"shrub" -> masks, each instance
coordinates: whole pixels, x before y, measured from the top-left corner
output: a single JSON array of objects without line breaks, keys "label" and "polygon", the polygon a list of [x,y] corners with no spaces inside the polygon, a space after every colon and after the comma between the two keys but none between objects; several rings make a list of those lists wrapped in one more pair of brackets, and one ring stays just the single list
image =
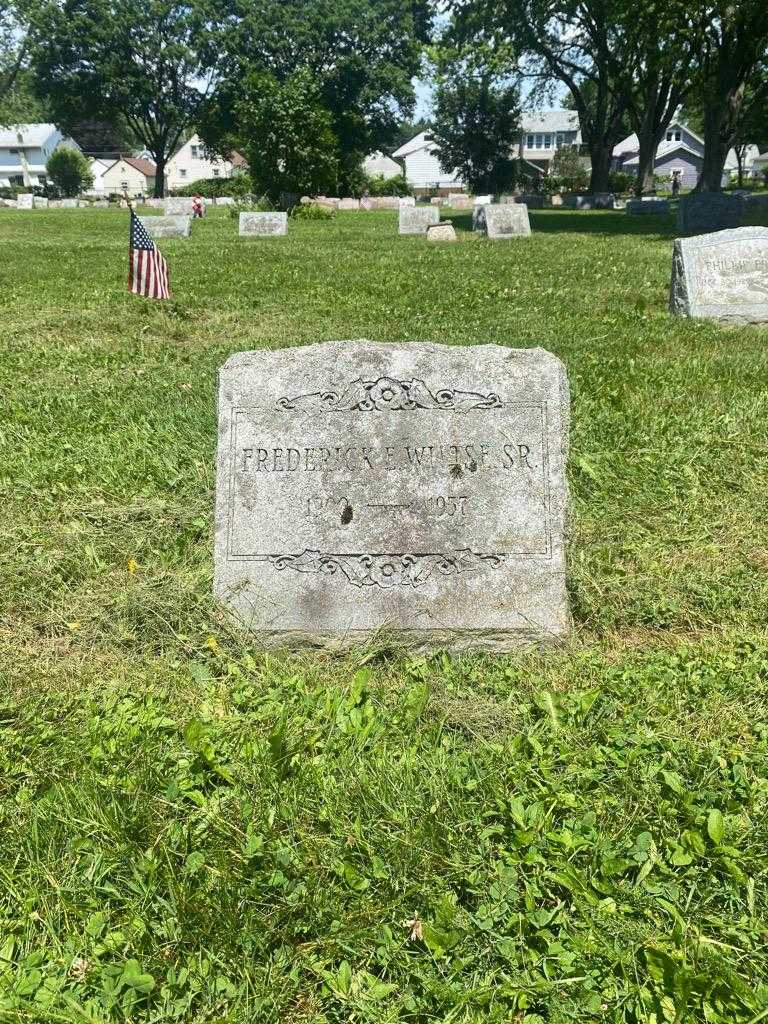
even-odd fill
[{"label": "shrub", "polygon": [[386,179],[383,175],[371,176],[365,176],[365,186],[372,197],[384,196],[406,196],[411,194],[411,190],[403,173]]},{"label": "shrub", "polygon": [[216,198],[222,196],[247,196],[253,194],[253,183],[249,174],[244,172],[235,174],[232,178],[218,178],[198,179],[185,186],[171,191],[171,195],[185,197],[197,195],[206,198]]},{"label": "shrub", "polygon": [[94,179],[87,159],[80,151],[69,146],[61,145],[53,152],[46,163],[46,172],[53,186],[57,189],[66,197],[75,197],[92,186]]},{"label": "shrub", "polygon": [[627,193],[633,190],[635,180],[635,176],[629,173],[620,171],[615,171],[610,174],[609,179],[609,191],[619,193]]},{"label": "shrub", "polygon": [[227,207],[228,215],[230,218],[239,219],[240,213],[249,212],[267,212],[275,209],[274,204],[270,202],[268,198],[264,196],[258,196],[250,193],[246,195],[238,197],[236,202]]},{"label": "shrub", "polygon": [[300,204],[293,207],[290,211],[289,215],[292,219],[302,221],[325,221],[334,219],[335,214],[335,210],[315,203],[309,204]]}]

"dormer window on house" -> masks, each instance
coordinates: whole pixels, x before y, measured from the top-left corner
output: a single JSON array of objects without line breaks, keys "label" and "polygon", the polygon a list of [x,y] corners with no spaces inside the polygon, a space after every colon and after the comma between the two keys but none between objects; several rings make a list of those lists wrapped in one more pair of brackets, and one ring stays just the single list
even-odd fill
[{"label": "dormer window on house", "polygon": [[680,142],[682,138],[682,133],[680,129],[676,129],[672,130],[668,130],[666,134],[666,141],[669,142],[673,141]]},{"label": "dormer window on house", "polygon": [[203,147],[199,145],[191,145],[191,157],[196,160],[203,159]]},{"label": "dormer window on house", "polygon": [[531,149],[543,149],[548,150],[552,148],[553,137],[551,133],[531,133],[526,135],[526,148]]}]

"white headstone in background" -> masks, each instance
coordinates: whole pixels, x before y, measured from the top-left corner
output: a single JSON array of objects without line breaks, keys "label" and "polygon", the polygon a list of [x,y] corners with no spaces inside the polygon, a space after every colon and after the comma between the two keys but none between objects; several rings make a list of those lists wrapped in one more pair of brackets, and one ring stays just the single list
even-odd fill
[{"label": "white headstone in background", "polygon": [[239,236],[272,236],[285,235],[287,231],[287,212],[269,211],[267,212],[242,212],[239,216]]}]

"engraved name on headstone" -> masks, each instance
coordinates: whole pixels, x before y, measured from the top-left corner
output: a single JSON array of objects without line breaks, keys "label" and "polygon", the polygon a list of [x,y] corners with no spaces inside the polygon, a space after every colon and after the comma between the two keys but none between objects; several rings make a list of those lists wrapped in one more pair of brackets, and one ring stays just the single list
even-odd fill
[{"label": "engraved name on headstone", "polygon": [[568,385],[563,364],[543,349],[516,350],[494,345],[463,347],[416,343],[382,344],[362,340],[234,354],[220,370],[216,524],[215,592],[265,644],[343,647],[362,642],[382,630],[414,648],[442,647],[508,650],[527,642],[552,641],[568,633],[564,541],[567,494],[565,474],[569,413]]},{"label": "engraved name on headstone", "polygon": [[482,207],[483,215],[478,224],[478,230],[485,231],[489,239],[496,240],[509,238],[517,236],[527,236],[531,234],[529,215],[527,206],[523,204],[493,204]]},{"label": "engraved name on headstone", "polygon": [[287,235],[287,213],[278,211],[268,211],[266,212],[242,212],[239,216],[239,236],[272,236]]},{"label": "engraved name on headstone", "polygon": [[440,219],[440,210],[436,207],[419,207],[399,206],[399,218],[398,229],[400,235],[426,234],[428,225],[438,223]]},{"label": "engraved name on headstone", "polygon": [[172,216],[146,216],[141,220],[152,238],[185,238],[190,236],[191,217],[187,216],[176,215]]},{"label": "engraved name on headstone", "polygon": [[735,229],[722,231],[675,240],[670,295],[670,310],[677,315],[734,322],[768,322],[768,227],[743,227]]}]

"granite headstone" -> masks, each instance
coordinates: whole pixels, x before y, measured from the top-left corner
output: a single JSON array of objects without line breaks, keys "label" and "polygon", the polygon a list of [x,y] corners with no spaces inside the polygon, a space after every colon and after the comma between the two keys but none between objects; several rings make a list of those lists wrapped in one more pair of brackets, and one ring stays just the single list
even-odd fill
[{"label": "granite headstone", "polygon": [[426,240],[429,242],[453,242],[457,241],[456,233],[452,223],[449,219],[435,224],[427,225]]},{"label": "granite headstone", "polygon": [[527,206],[522,204],[493,204],[482,207],[484,215],[478,229],[485,231],[489,239],[496,240],[505,239],[520,236],[529,236],[531,231]]},{"label": "granite headstone", "polygon": [[677,315],[738,323],[751,322],[768,322],[768,227],[742,227],[675,240],[670,296],[670,311]]},{"label": "granite headstone", "polygon": [[169,216],[180,215],[193,216],[193,199],[190,197],[176,197],[166,197],[164,201],[164,215]]},{"label": "granite headstone", "polygon": [[142,218],[142,222],[153,239],[168,238],[189,238],[191,227],[191,218],[187,216],[177,215],[175,216],[149,216]]},{"label": "granite headstone", "polygon": [[268,211],[266,212],[242,212],[239,216],[239,236],[274,236],[287,235],[287,213],[278,211]]},{"label": "granite headstone", "polygon": [[440,219],[440,210],[435,207],[405,207],[399,207],[399,219],[398,230],[400,235],[426,234],[428,225],[438,223]]},{"label": "granite headstone", "polygon": [[483,345],[471,347],[350,341],[233,354],[220,371],[219,436],[216,497],[215,593],[268,646],[316,645],[337,648],[359,644],[383,632],[414,649],[441,647],[506,651],[528,642],[554,641],[568,634],[564,539],[567,507],[566,461],[569,417],[568,383],[563,365],[545,350]]}]

